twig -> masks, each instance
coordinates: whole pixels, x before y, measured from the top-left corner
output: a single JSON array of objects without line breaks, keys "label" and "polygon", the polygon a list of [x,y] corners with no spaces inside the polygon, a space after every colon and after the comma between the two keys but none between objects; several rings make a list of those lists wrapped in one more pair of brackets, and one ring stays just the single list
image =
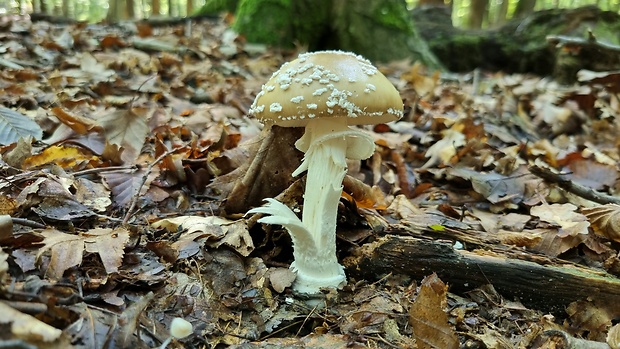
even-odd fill
[{"label": "twig", "polygon": [[176,148],[167,151],[162,154],[151,163],[148,165],[142,178],[142,180],[135,193],[127,210],[126,214],[123,219],[123,224],[127,224],[128,221],[131,217],[136,204],[140,194],[142,188],[145,184],[147,180],[149,175],[155,166],[160,162],[167,156],[174,153],[181,148]]},{"label": "twig", "polygon": [[46,228],[46,225],[28,219],[12,217],[11,219],[14,224],[18,224],[24,226],[41,229]]},{"label": "twig", "polygon": [[604,194],[597,191],[574,182],[567,177],[566,174],[558,174],[538,166],[530,166],[529,171],[535,175],[550,182],[555,183],[563,189],[569,192],[591,201],[602,204],[610,204],[608,203],[620,204],[620,198]]},{"label": "twig", "polygon": [[87,169],[79,171],[73,172],[72,174],[73,176],[77,176],[96,173],[109,172],[135,171],[138,168],[134,165],[130,166],[115,166],[96,168]]}]

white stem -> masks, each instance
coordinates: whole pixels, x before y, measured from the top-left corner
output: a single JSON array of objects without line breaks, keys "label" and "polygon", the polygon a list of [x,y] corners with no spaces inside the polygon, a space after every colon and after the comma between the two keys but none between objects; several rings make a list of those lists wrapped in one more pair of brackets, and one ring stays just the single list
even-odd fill
[{"label": "white stem", "polygon": [[160,349],[166,349],[167,345],[172,341],[172,336],[169,337],[163,342],[159,348]]},{"label": "white stem", "polygon": [[345,118],[323,119],[316,119],[309,122],[303,137],[296,142],[296,147],[305,153],[302,163],[292,174],[296,176],[307,170],[306,187],[304,195],[304,205],[301,222],[288,207],[273,199],[267,199],[268,205],[252,209],[247,213],[261,213],[270,215],[260,219],[259,223],[280,224],[287,229],[292,238],[294,247],[294,261],[290,267],[298,273],[292,289],[302,293],[315,294],[319,293],[321,288],[339,288],[347,282],[344,269],[338,262],[336,255],[336,226],[338,205],[342,191],[342,182],[347,170],[346,158],[363,159],[368,158],[374,150],[374,143],[371,137],[365,133],[348,127]]},{"label": "white stem", "polygon": [[343,268],[338,262],[336,255],[336,226],[338,206],[342,190],[342,183],[347,170],[346,158],[348,154],[353,154],[355,158],[362,154],[368,158],[374,149],[374,144],[368,135],[360,131],[349,128],[345,117],[328,120],[312,120],[306,127],[304,135],[296,144],[297,148],[306,152],[301,165],[292,173],[295,177],[307,169],[306,184],[302,220],[303,224],[310,233],[313,241],[306,244],[315,246],[311,249],[300,248],[296,244],[294,252],[295,261],[292,265],[297,271],[299,286],[323,279],[324,287],[340,287],[347,281]]}]

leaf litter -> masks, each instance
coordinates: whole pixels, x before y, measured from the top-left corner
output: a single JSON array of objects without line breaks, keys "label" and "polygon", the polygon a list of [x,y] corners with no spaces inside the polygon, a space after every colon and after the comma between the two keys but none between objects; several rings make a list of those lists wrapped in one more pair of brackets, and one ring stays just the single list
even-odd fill
[{"label": "leaf litter", "polygon": [[[619,307],[602,293],[574,299],[590,277],[618,286],[620,277],[618,204],[590,199],[619,195],[618,72],[579,71],[579,84],[567,86],[536,76],[483,73],[479,76],[439,74],[407,60],[379,66],[398,88],[405,103],[405,117],[397,123],[375,126],[371,132],[377,148],[370,160],[349,164],[338,217],[339,256],[347,268],[349,283],[342,291],[325,293],[326,307],[311,307],[289,291],[295,276],[288,268],[292,258],[291,238],[280,228],[263,226],[245,212],[269,196],[300,212],[304,185],[290,175],[302,156],[291,148],[300,131],[263,130],[257,121],[247,117],[248,109],[261,86],[278,67],[299,53],[249,45],[217,19],[193,23],[188,36],[182,27],[75,25],[60,25],[16,19],[2,29],[4,69],[0,73],[1,215],[0,254],[0,306],[6,314],[1,342],[64,348],[157,347],[169,337],[169,324],[178,316],[193,323],[193,335],[172,341],[168,347],[241,348],[296,347],[457,348],[541,348],[554,338],[617,347]],[[582,272],[584,284],[569,285],[561,311],[543,306],[547,291],[540,280],[506,280],[517,292],[525,282],[540,291],[520,298],[502,296],[491,280],[462,289],[437,266],[425,269],[424,280],[400,273],[358,273],[350,263],[363,249],[391,234],[451,244],[454,251],[466,251],[480,257],[500,256]],[[571,184],[547,181],[529,171],[535,165]]]}]

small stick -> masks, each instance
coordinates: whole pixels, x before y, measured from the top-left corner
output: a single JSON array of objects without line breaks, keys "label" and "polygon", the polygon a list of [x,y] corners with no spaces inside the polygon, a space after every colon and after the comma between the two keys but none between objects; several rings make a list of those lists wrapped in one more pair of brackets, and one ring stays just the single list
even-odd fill
[{"label": "small stick", "polygon": [[177,151],[182,148],[177,148],[166,151],[162,154],[151,163],[147,167],[143,176],[140,184],[137,189],[137,190],[132,199],[126,214],[123,219],[123,224],[125,225],[131,217],[133,211],[136,204],[142,188],[146,182],[150,173],[156,165],[160,162],[167,156]]},{"label": "small stick", "polygon": [[563,189],[569,192],[591,201],[601,204],[620,204],[620,198],[604,194],[597,191],[574,182],[565,176],[567,175],[554,173],[547,169],[537,166],[532,166],[528,169],[531,173],[543,179],[556,184]]},{"label": "small stick", "polygon": [[33,228],[36,228],[41,229],[46,228],[46,225],[42,224],[38,222],[27,219],[21,218],[11,217],[13,224],[17,224]]}]

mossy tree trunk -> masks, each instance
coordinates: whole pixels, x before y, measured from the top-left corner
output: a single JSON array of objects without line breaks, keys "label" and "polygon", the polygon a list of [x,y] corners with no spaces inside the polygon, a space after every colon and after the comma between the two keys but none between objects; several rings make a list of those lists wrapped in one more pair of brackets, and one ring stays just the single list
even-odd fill
[{"label": "mossy tree trunk", "polygon": [[323,39],[329,29],[327,25],[330,18],[331,0],[316,1],[312,0],[241,0],[237,6],[235,22],[233,28],[238,32],[244,35],[249,42],[255,42],[287,48],[302,45],[314,46]]},{"label": "mossy tree trunk", "polygon": [[373,61],[390,61],[408,58],[412,61],[420,61],[430,68],[441,68],[441,64],[431,52],[426,43],[418,33],[409,16],[405,1],[399,0],[372,0],[368,1],[348,0],[335,0],[332,13],[333,18],[331,26],[334,34],[327,46],[331,48],[338,48],[355,52],[364,56]]},{"label": "mossy tree trunk", "polygon": [[[598,41],[620,46],[620,16],[614,12],[601,10],[594,6],[588,6],[575,9],[554,9],[535,12],[524,18],[514,19],[503,26],[494,30],[463,30],[453,27],[449,11],[442,7],[432,7],[416,8],[412,13],[413,21],[433,52],[449,70],[462,72],[480,68],[491,70],[502,70],[508,72],[528,72],[540,75],[552,75],[564,82],[569,82],[574,79],[575,72],[580,69],[601,70],[617,69],[613,64],[616,60],[603,60],[601,51],[591,56],[588,50],[561,50],[548,42],[547,37],[551,35],[567,36],[587,40],[590,31]],[[562,72],[568,63],[572,66],[568,76]]]},{"label": "mossy tree trunk", "polygon": [[404,0],[240,0],[236,10],[236,21],[233,27],[251,42],[258,42],[282,47],[305,46],[310,50],[331,49],[339,49],[351,51],[364,56],[373,61],[389,61],[408,58],[421,61],[431,68],[439,68],[441,65],[418,34],[412,23]]}]

